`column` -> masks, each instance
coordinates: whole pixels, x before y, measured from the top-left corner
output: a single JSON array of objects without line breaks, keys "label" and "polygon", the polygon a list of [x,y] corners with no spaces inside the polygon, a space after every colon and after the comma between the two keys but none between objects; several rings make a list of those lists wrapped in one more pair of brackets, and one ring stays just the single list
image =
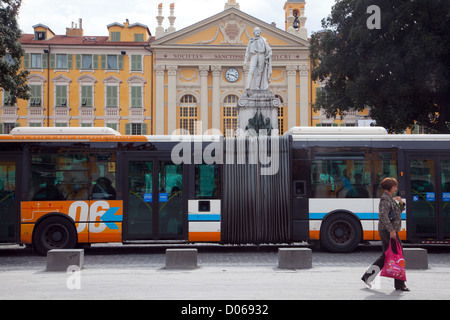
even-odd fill
[{"label": "column", "polygon": [[288,95],[287,100],[287,123],[288,125],[287,130],[298,125],[296,121],[297,117],[296,102],[297,97],[296,90],[296,84],[297,66],[286,66],[287,74],[287,84],[288,86],[287,90]]},{"label": "column", "polygon": [[220,86],[221,66],[213,66],[212,68],[213,82],[213,86],[212,109],[212,128],[215,129],[219,130],[221,129],[220,122],[221,117],[220,110]]},{"label": "column", "polygon": [[204,134],[208,129],[208,121],[209,115],[208,108],[209,104],[208,97],[208,80],[209,66],[200,66],[199,68],[201,87],[201,99],[200,103],[202,127],[201,128],[201,132],[198,132],[198,134]]},{"label": "column", "polygon": [[167,134],[169,135],[173,134],[177,127],[176,119],[177,117],[177,89],[176,85],[177,81],[177,66],[167,66],[168,74],[168,123]]},{"label": "column", "polygon": [[156,99],[156,108],[155,113],[153,116],[155,123],[155,135],[164,135],[164,82],[165,66],[155,66],[156,76],[156,93],[155,91]]},{"label": "column", "polygon": [[307,66],[302,66],[300,69],[300,126],[308,126],[309,124],[309,112],[310,108],[309,105],[309,67]]}]

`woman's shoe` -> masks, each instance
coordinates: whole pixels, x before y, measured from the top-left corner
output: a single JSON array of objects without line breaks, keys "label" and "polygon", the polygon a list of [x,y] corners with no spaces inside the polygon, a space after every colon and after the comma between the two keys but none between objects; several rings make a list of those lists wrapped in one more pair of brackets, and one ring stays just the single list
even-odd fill
[{"label": "woman's shoe", "polygon": [[365,284],[368,288],[372,288],[372,285],[370,280],[369,279],[371,275],[370,275],[366,273],[366,274],[363,275],[361,279]]},{"label": "woman's shoe", "polygon": [[405,287],[395,288],[395,290],[405,291],[403,292],[409,292],[410,290],[408,287],[404,286]]}]

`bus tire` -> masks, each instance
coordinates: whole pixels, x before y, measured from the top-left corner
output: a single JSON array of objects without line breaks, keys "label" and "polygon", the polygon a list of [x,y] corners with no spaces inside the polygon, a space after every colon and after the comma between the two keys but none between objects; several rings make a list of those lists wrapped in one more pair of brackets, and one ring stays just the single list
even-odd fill
[{"label": "bus tire", "polygon": [[362,239],[362,234],[363,234],[361,226],[358,220],[351,215],[346,213],[336,213],[331,215],[323,221],[320,233],[320,239],[321,245],[330,252],[341,253],[346,253],[354,251]]},{"label": "bus tire", "polygon": [[45,256],[49,250],[56,249],[70,249],[75,248],[77,241],[77,233],[74,225],[68,218],[54,216],[45,219],[38,224],[33,234],[33,244],[38,253]]}]

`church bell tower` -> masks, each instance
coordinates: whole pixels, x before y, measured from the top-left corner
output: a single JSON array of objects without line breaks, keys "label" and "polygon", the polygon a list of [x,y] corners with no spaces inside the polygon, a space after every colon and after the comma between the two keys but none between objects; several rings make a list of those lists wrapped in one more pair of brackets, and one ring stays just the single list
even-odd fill
[{"label": "church bell tower", "polygon": [[290,33],[294,34],[303,39],[307,40],[308,34],[306,27],[306,21],[307,19],[305,15],[305,7],[306,3],[305,0],[287,0],[284,6],[285,14],[285,24],[286,22],[285,30]]}]

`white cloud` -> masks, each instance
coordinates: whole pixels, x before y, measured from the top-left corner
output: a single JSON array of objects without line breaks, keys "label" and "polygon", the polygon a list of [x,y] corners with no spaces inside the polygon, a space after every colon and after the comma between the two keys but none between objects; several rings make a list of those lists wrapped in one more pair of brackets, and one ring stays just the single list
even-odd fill
[{"label": "white cloud", "polygon": [[[134,0],[33,0],[23,0],[19,16],[19,23],[24,33],[33,33],[32,26],[39,23],[45,24],[57,34],[65,34],[66,28],[71,26],[72,22],[78,23],[79,18],[83,18],[83,28],[86,36],[96,36],[107,35],[107,25],[114,22],[123,23],[127,18],[132,23],[139,22],[147,25],[153,34],[157,25],[156,18],[158,4],[163,2],[163,16],[168,17],[170,3],[175,3],[175,26],[178,30],[182,29],[223,11],[226,0]],[[241,10],[267,23],[275,22],[279,28],[284,29],[284,22],[285,18],[283,8],[286,0],[238,0]],[[335,0],[307,0],[306,5],[307,27],[309,32],[321,30],[320,21],[330,13]],[[169,25],[169,22],[166,17],[163,25],[166,29]]]}]

